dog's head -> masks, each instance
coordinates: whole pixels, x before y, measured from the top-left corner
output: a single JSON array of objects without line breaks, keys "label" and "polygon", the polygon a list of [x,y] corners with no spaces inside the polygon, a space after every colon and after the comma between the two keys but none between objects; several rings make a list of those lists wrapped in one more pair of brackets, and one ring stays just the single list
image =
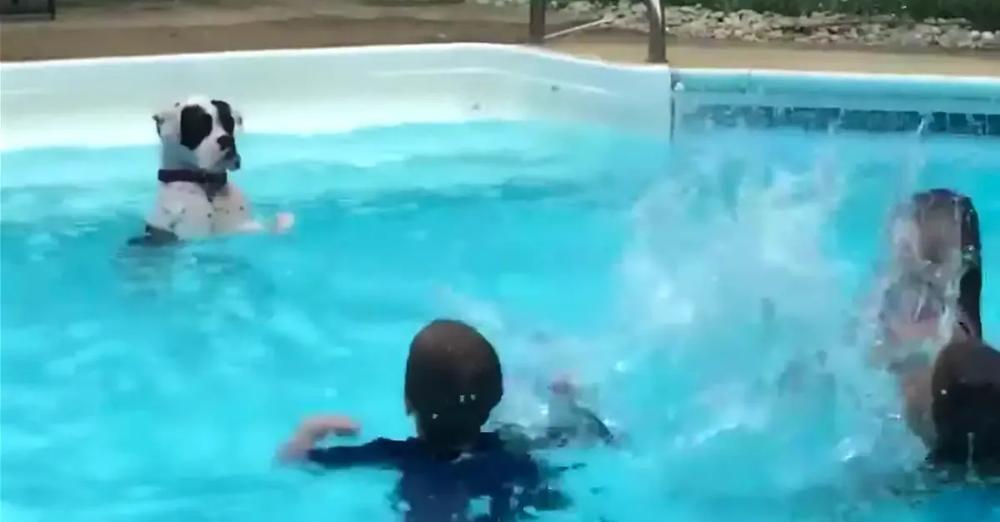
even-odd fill
[{"label": "dog's head", "polygon": [[225,101],[208,99],[201,97],[192,97],[183,102],[179,102],[153,116],[162,147],[162,167],[167,168],[183,168],[215,172],[240,169],[241,159],[236,148],[235,135],[242,127],[242,116]]}]

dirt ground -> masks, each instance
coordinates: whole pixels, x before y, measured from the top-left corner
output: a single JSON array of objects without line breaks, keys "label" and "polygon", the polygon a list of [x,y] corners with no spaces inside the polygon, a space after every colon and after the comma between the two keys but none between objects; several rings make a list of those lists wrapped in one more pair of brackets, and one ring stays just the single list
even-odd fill
[{"label": "dirt ground", "polygon": [[[86,0],[63,0],[57,21],[28,16],[6,16],[0,24],[0,60],[7,61],[276,48],[305,48],[356,45],[470,41],[504,43],[526,43],[528,8],[487,6],[471,3],[399,6],[371,4],[379,0],[145,0],[139,3],[122,0],[105,0],[98,8]],[[1000,76],[1000,51],[949,53],[929,50],[909,51],[886,49],[805,48],[787,45],[753,45],[668,41],[668,60],[679,67],[737,67]],[[646,56],[646,35],[621,31],[596,29],[549,41],[548,48],[581,56],[640,63]],[[548,28],[550,32],[591,20],[550,12]]]}]

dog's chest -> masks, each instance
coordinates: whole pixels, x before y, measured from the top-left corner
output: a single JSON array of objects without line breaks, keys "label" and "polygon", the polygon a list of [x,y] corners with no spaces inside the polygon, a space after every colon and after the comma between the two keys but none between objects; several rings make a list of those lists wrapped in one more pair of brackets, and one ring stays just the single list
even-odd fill
[{"label": "dog's chest", "polygon": [[252,219],[250,212],[249,204],[236,186],[229,183],[212,199],[214,232],[231,232],[242,230]]},{"label": "dog's chest", "polygon": [[160,186],[156,204],[147,219],[149,225],[172,232],[182,239],[187,239],[237,231],[251,219],[249,205],[235,186],[228,184],[216,192],[211,199],[201,185],[188,182],[171,182]]}]

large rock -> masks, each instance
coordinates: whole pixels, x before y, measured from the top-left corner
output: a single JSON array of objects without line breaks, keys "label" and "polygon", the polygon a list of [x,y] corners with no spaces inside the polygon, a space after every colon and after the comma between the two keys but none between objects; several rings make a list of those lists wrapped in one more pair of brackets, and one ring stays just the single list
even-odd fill
[{"label": "large rock", "polygon": [[[383,6],[413,6],[432,5],[455,4],[465,3],[465,0],[360,0],[360,3],[368,5]],[[486,5],[492,2],[487,1],[485,5]]]},{"label": "large rock", "polygon": [[707,38],[711,34],[705,22],[701,20],[697,20],[681,27],[683,31],[680,33],[696,38]]},{"label": "large rock", "polygon": [[948,48],[965,48],[969,47],[972,41],[971,36],[971,32],[965,29],[960,29],[952,28],[937,38],[937,43],[943,47]]},{"label": "large rock", "polygon": [[594,11],[596,7],[595,5],[587,1],[581,0],[577,0],[572,2],[571,2],[566,6],[566,10],[570,11],[571,13],[578,14],[586,14]]}]

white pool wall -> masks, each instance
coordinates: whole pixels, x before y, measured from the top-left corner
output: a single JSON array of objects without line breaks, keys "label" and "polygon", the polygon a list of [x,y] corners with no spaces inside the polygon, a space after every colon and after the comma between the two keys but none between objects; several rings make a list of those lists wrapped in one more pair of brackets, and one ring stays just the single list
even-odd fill
[{"label": "white pool wall", "polygon": [[670,127],[670,72],[666,66],[622,65],[583,60],[531,48],[484,44],[444,44],[300,50],[282,50],[31,62],[0,65],[0,150],[62,145],[97,146],[151,143],[156,139],[151,114],[193,93],[228,100],[242,111],[247,132],[300,134],[345,131],[353,128],[408,123],[457,122],[476,120],[536,120],[607,125],[640,132],[666,134]]},{"label": "white pool wall", "polygon": [[294,134],[341,132],[356,128],[411,123],[446,123],[481,120],[542,121],[599,125],[667,137],[674,118],[705,104],[795,106],[872,110],[1000,114],[1000,78],[915,75],[887,75],[732,69],[671,69],[666,66],[620,64],[581,59],[528,47],[485,44],[433,44],[300,50],[279,50],[33,62],[0,64],[0,150],[53,146],[106,146],[156,142],[151,114],[193,93],[229,100],[243,112],[247,132]]},{"label": "white pool wall", "polygon": [[943,112],[971,114],[1000,114],[1000,77],[877,74],[740,69],[673,69],[672,74],[676,101],[686,109],[705,104],[761,105],[785,107],[835,108],[853,110],[915,111],[922,113]]}]

